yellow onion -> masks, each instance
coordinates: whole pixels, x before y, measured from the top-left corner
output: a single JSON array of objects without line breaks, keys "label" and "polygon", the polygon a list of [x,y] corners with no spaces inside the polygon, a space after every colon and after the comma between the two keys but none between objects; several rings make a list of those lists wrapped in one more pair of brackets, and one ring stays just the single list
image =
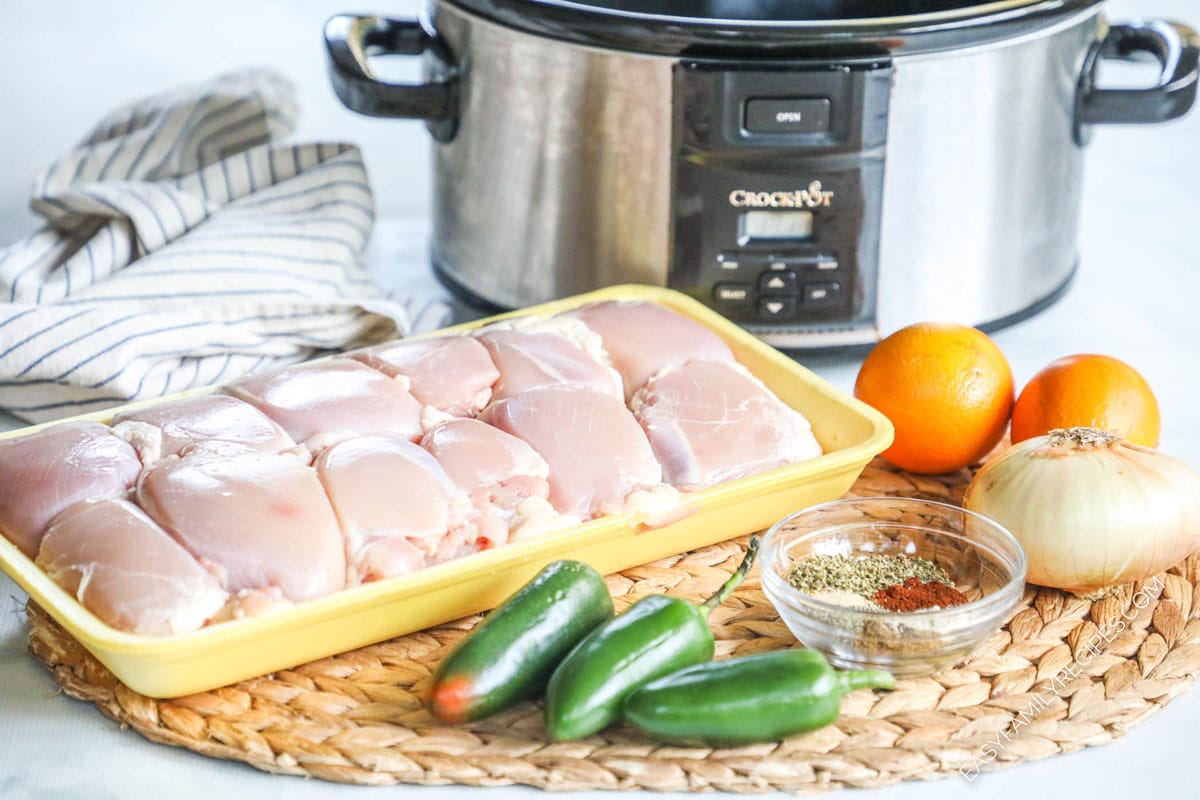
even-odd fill
[{"label": "yellow onion", "polygon": [[1149,577],[1178,563],[1200,547],[1200,476],[1180,460],[1095,428],[1071,428],[1028,439],[1006,450],[979,469],[965,495],[964,507],[992,518],[1009,529],[1021,543],[1028,557],[1028,582],[1083,593]]}]

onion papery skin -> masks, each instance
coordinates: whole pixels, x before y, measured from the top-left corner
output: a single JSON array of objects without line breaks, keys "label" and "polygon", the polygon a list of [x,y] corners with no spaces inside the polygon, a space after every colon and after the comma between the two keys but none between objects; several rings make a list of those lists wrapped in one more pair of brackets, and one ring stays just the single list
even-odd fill
[{"label": "onion papery skin", "polygon": [[[1153,576],[1177,564],[1200,547],[1200,475],[1178,459],[1093,429],[1070,429],[1028,439],[1002,452],[979,469],[964,497],[963,505],[1000,523],[1011,531],[1024,548],[1028,559],[1028,582],[1083,594]],[[1069,434],[1088,431],[1083,446]]]}]

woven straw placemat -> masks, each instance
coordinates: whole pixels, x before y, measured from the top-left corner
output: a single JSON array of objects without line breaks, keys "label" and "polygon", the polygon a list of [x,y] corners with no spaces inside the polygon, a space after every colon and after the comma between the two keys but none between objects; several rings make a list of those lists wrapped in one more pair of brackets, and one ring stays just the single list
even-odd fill
[{"label": "woven straw placemat", "polygon": [[[1200,669],[1200,602],[1192,602],[1200,575],[1200,555],[1174,569],[1093,603],[1055,590],[1029,588],[1013,618],[965,662],[929,677],[901,680],[894,692],[857,691],[846,698],[841,718],[829,728],[773,743],[729,749],[662,747],[621,726],[578,742],[552,743],[544,736],[540,704],[527,703],[474,725],[449,726],[436,723],[420,704],[437,663],[481,617],[473,617],[207,693],[171,700],[152,700],[126,688],[38,608],[31,606],[30,650],[50,668],[67,695],[95,704],[107,715],[157,742],[185,747],[213,757],[243,761],[265,771],[360,784],[523,784],[551,789],[616,789],[757,791],[873,787],[900,781],[987,770],[1107,743],[1188,690]],[[619,610],[643,595],[660,592],[698,600],[715,591],[741,559],[745,538],[651,563],[607,578]],[[719,657],[792,646],[795,642],[761,591],[756,571],[712,617]],[[967,471],[939,479],[901,474],[876,459],[849,494],[915,496],[958,502],[970,476]]]}]

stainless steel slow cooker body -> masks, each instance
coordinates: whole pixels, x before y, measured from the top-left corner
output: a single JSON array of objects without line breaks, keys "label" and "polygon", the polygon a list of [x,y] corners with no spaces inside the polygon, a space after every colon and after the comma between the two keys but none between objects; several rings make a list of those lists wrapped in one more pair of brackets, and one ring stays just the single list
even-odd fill
[{"label": "stainless steel slow cooker body", "polygon": [[[1196,34],[1181,25],[1159,22],[1107,26],[1098,0],[1010,0],[990,3],[941,1],[935,13],[838,19],[836,3],[817,4],[825,13],[803,21],[776,18],[771,2],[733,4],[758,14],[727,20],[712,12],[730,5],[712,0],[694,17],[668,17],[664,1],[571,3],[558,0],[441,0],[428,6],[420,21],[336,16],[325,28],[335,88],[347,106],[362,113],[425,118],[435,142],[432,262],[446,284],[479,304],[514,308],[621,282],[667,285],[689,292],[781,348],[867,344],[912,321],[941,318],[994,328],[1036,310],[1062,293],[1076,268],[1084,145],[1094,122],[1156,122],[1185,113],[1196,94]],[[1160,83],[1143,90],[1103,90],[1092,82],[1100,60],[1143,55],[1159,60]],[[424,56],[427,79],[415,87],[383,83],[371,76],[365,56],[374,52]]]}]

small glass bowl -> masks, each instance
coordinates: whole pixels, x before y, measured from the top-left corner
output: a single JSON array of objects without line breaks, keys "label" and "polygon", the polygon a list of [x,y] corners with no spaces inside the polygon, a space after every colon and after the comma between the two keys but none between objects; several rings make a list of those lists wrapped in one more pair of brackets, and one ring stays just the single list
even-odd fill
[{"label": "small glass bowl", "polygon": [[[805,645],[821,651],[837,667],[848,669],[884,669],[900,677],[929,674],[962,659],[1006,621],[1022,597],[1027,566],[1026,557],[1019,543],[1005,528],[987,517],[944,503],[909,498],[873,497],[840,500],[818,505],[785,517],[769,530],[762,544],[761,571],[763,589],[793,634]],[[928,559],[946,571],[957,588],[971,599],[960,606],[905,612],[851,608],[803,593],[787,581],[794,561],[816,555],[868,556],[898,554]]]}]

